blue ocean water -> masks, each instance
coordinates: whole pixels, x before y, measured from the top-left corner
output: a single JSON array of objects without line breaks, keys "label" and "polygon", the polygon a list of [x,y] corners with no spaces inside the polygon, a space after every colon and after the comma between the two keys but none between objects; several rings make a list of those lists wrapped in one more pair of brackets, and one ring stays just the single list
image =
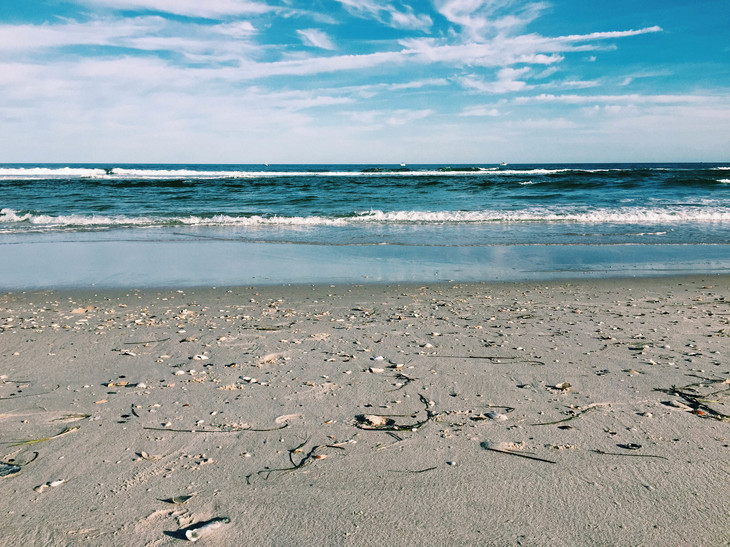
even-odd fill
[{"label": "blue ocean water", "polygon": [[[730,242],[730,164],[695,164],[387,165],[264,165],[0,164],[0,259],[9,245],[24,245],[26,258],[16,268],[28,268],[29,245],[95,244],[118,242],[153,242],[169,244],[228,242],[255,245],[292,245],[324,247],[391,247],[404,257],[433,256],[437,248],[447,266],[456,249],[475,248],[493,254],[495,248],[530,246],[564,246],[575,251],[581,246],[607,250],[611,246],[647,246],[657,253],[681,246],[712,246],[702,256],[724,255]],[[393,254],[391,250],[376,252],[373,260]],[[0,279],[22,276],[7,269]],[[458,252],[467,267],[470,260],[465,251]],[[249,254],[261,251],[262,247],[248,247]],[[306,257],[308,252],[301,249],[295,253]]]}]

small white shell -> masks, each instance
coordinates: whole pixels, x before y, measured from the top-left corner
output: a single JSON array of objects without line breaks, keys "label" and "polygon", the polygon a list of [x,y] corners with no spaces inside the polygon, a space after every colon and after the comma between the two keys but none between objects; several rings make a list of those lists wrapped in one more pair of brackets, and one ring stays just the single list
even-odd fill
[{"label": "small white shell", "polygon": [[210,532],[226,524],[230,523],[230,518],[226,517],[218,517],[220,518],[215,518],[200,524],[200,525],[188,528],[185,532],[185,536],[189,541],[194,542]]}]

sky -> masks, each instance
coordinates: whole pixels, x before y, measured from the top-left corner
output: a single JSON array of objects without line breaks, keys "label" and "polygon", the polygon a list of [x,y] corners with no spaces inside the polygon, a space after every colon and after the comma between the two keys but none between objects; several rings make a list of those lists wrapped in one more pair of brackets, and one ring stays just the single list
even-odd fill
[{"label": "sky", "polygon": [[0,162],[295,163],[457,163],[472,164],[549,162],[728,161],[730,155],[730,0],[613,0],[606,2],[571,0],[0,0]]}]

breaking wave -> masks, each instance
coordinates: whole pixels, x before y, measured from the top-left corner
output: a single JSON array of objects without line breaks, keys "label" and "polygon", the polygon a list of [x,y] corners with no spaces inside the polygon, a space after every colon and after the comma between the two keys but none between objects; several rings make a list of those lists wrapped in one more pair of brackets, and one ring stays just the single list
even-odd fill
[{"label": "breaking wave", "polygon": [[568,208],[556,209],[535,209],[515,211],[486,210],[482,211],[394,211],[390,212],[375,210],[355,213],[345,216],[273,216],[253,215],[168,216],[80,215],[50,215],[4,209],[0,210],[0,228],[5,232],[84,230],[92,230],[131,227],[206,226],[219,227],[302,226],[361,226],[370,224],[385,225],[420,225],[510,223],[656,224],[702,223],[721,223],[730,222],[730,208],[724,207],[711,208],[676,207],[672,208],[649,208],[601,209],[582,211]]}]

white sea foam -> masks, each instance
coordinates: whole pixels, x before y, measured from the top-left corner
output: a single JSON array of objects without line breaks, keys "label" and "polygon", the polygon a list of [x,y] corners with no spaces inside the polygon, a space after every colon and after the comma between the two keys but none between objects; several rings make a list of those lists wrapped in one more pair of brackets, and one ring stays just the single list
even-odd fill
[{"label": "white sea foam", "polygon": [[724,184],[730,183],[730,179],[719,179],[718,182],[721,183],[726,183]]},{"label": "white sea foam", "polygon": [[33,167],[35,168],[0,168],[0,177],[5,178],[15,177],[26,178],[49,177],[59,177],[63,178],[72,177],[84,177],[101,176],[106,174],[105,169],[89,168],[73,168],[69,167],[55,168]]},{"label": "white sea foam", "polygon": [[671,208],[626,208],[583,211],[567,209],[533,209],[517,211],[402,211],[386,212],[377,210],[365,211],[348,217],[324,216],[245,216],[219,215],[204,217],[194,215],[171,217],[81,215],[77,214],[55,216],[44,214],[21,213],[7,208],[0,210],[0,225],[5,230],[24,231],[28,229],[44,229],[50,231],[68,229],[77,230],[122,227],[204,226],[218,227],[311,226],[364,226],[369,224],[388,225],[415,225],[546,222],[552,223],[620,224],[730,223],[730,207],[718,207],[698,209],[691,207],[675,207]]}]

